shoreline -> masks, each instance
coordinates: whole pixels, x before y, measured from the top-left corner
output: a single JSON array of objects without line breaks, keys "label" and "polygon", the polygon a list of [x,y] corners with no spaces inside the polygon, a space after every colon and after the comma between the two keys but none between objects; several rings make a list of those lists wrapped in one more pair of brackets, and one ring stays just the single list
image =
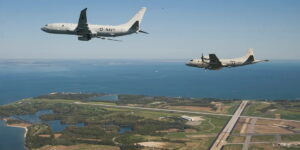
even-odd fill
[{"label": "shoreline", "polygon": [[28,128],[27,127],[31,125],[29,124],[26,125],[22,124],[24,125],[16,124],[10,124],[12,125],[8,124],[7,125],[7,120],[10,118],[0,118],[0,120],[2,120],[5,122],[5,126],[10,127],[17,128],[21,128],[25,130],[24,135],[24,149],[27,150],[29,149],[26,147],[26,139],[28,131]]},{"label": "shoreline", "polygon": [[6,126],[9,127],[21,128],[25,130],[24,134],[24,138],[25,140],[28,132],[28,128],[27,127],[31,125],[29,124],[24,123],[14,124],[9,124],[6,122],[10,119],[8,118],[2,118],[2,119],[5,123]]},{"label": "shoreline", "polygon": [[24,135],[25,140],[27,135],[28,129],[28,128],[24,126],[14,125],[15,124],[11,125],[10,125],[6,123],[6,126],[10,127],[23,128],[25,130]]}]

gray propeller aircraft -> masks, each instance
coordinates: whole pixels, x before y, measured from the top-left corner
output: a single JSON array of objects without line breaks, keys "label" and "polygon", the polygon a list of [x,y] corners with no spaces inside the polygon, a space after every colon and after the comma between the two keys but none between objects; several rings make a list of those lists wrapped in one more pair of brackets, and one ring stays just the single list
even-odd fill
[{"label": "gray propeller aircraft", "polygon": [[269,60],[258,60],[254,58],[254,54],[253,49],[249,49],[246,55],[239,58],[229,59],[218,59],[218,57],[214,54],[209,54],[209,56],[203,56],[203,53],[200,59],[193,59],[187,62],[186,65],[188,66],[202,68],[212,70],[218,70],[223,68],[224,67],[235,67],[253,64],[261,62],[265,62]]},{"label": "gray propeller aircraft", "polygon": [[104,40],[108,40],[119,41],[108,37],[114,37],[127,35],[135,33],[142,33],[149,34],[146,32],[141,30],[140,27],[143,17],[146,11],[146,7],[142,7],[139,12],[137,12],[135,16],[130,20],[127,23],[115,26],[107,25],[98,25],[88,24],[86,14],[87,8],[86,8],[81,11],[79,19],[78,24],[68,23],[59,23],[47,24],[43,27],[40,29],[48,33],[61,34],[76,35],[78,36],[78,40],[84,41],[88,41],[92,39],[93,38],[99,38]]}]

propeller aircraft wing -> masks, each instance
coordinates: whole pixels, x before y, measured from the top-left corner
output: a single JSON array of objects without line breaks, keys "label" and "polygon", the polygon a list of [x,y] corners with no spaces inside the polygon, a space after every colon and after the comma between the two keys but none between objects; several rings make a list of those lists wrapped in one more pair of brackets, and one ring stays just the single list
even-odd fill
[{"label": "propeller aircraft wing", "polygon": [[211,64],[220,65],[221,66],[222,65],[220,61],[216,55],[214,54],[209,54],[209,59]]}]

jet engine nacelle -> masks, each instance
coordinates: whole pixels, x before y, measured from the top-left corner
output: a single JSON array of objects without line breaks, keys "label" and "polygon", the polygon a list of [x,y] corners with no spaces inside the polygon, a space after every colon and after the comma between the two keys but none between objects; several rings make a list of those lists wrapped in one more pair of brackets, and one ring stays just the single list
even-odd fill
[{"label": "jet engine nacelle", "polygon": [[82,37],[78,37],[78,40],[83,41],[87,41],[91,40],[91,37],[83,36]]}]

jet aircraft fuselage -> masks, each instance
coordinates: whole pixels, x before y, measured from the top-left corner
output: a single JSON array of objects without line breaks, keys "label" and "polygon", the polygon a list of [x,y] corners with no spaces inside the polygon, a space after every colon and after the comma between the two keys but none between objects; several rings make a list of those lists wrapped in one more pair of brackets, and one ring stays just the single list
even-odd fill
[{"label": "jet aircraft fuselage", "polygon": [[111,40],[113,40],[105,37],[114,37],[132,34],[141,32],[142,33],[148,33],[146,32],[141,30],[140,27],[141,22],[143,17],[146,10],[146,8],[142,8],[131,20],[124,24],[114,26],[108,25],[99,25],[89,24],[87,23],[86,12],[87,9],[82,10],[80,14],[80,18],[79,19],[78,24],[70,23],[57,23],[47,24],[43,27],[41,29],[47,33],[62,34],[76,35],[78,36],[78,40],[87,41],[91,39],[92,38],[98,38]]}]

